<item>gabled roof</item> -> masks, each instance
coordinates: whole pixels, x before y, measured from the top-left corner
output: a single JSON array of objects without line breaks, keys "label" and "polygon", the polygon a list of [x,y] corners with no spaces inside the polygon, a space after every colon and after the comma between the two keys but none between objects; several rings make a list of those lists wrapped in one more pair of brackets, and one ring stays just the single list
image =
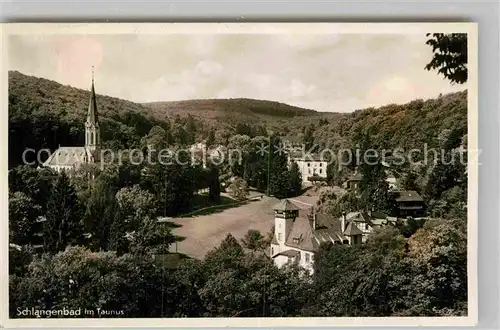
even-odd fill
[{"label": "gabled roof", "polygon": [[320,154],[311,153],[300,151],[293,151],[289,153],[289,155],[291,160],[297,160],[313,162],[317,161],[320,162],[326,162],[326,158],[325,160]]},{"label": "gabled roof", "polygon": [[349,222],[346,229],[343,234],[347,236],[352,236],[361,235],[364,233],[353,223],[355,222]]},{"label": "gabled roof", "polygon": [[396,201],[399,202],[422,202],[424,201],[422,197],[415,191],[399,191],[397,194]]},{"label": "gabled roof", "polygon": [[71,167],[77,164],[87,163],[89,156],[87,149],[84,147],[60,147],[52,153],[48,159],[44,162],[43,166],[66,166]]},{"label": "gabled roof", "polygon": [[313,244],[312,237],[313,236],[312,231],[311,225],[309,219],[302,217],[297,217],[293,223],[292,227],[287,237],[285,244],[287,246],[298,248],[302,250],[312,251],[318,247]]},{"label": "gabled roof", "polygon": [[289,199],[285,199],[275,205],[273,209],[276,211],[297,211],[301,209],[293,203],[288,200]]},{"label": "gabled roof", "polygon": [[317,250],[321,243],[341,243],[347,239],[341,230],[341,225],[340,220],[336,219],[332,216],[325,214],[316,214],[316,230],[312,226],[313,222],[311,218],[301,217],[296,218],[285,243],[286,246],[292,247],[307,251],[311,251],[313,252]]},{"label": "gabled roof", "polygon": [[361,181],[362,179],[362,174],[359,172],[355,172],[355,173],[350,176],[349,175],[348,181]]}]

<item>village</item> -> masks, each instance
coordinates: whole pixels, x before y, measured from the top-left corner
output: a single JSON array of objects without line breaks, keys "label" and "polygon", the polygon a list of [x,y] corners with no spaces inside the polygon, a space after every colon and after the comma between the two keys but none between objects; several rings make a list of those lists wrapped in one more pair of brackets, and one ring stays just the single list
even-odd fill
[{"label": "village", "polygon": [[[127,84],[114,88],[123,74],[89,66],[76,74],[81,82],[75,85],[55,77],[25,75],[15,66],[9,73],[9,315],[14,318],[34,317],[18,311],[72,309],[117,311],[101,317],[291,317],[428,316],[464,315],[467,311],[467,234],[468,214],[467,121],[468,93],[457,86],[451,88],[431,69],[418,71],[436,86],[422,95],[409,94],[398,100],[389,93],[384,100],[373,101],[383,90],[360,86],[359,79],[351,80],[350,94],[332,86],[342,82],[331,69],[332,76],[325,79],[325,69],[315,61],[308,64],[320,74],[313,79],[308,68],[296,75],[309,84],[294,80],[273,81],[257,95],[252,95],[266,79],[255,82],[245,66],[236,69],[234,79],[251,79],[243,84],[230,80],[238,88],[229,90],[213,84],[214,91],[190,89],[185,96],[161,87],[145,99]],[[427,42],[442,38],[441,34],[413,36],[381,36],[394,44],[419,48],[407,54],[434,53]],[[212,84],[215,79],[200,58],[185,67],[206,78],[192,80]],[[158,70],[150,78],[131,75],[148,92]],[[364,38],[341,36],[346,43],[370,44]],[[168,65],[160,74],[163,80],[177,77]],[[277,64],[276,79],[293,66]],[[302,54],[300,48],[291,53],[290,45],[279,45],[286,54]],[[191,79],[177,81],[179,89],[192,86]],[[427,60],[422,58],[410,67],[421,68]],[[323,92],[313,95],[320,81]],[[463,36],[456,35],[457,42],[464,43]],[[161,37],[156,40],[160,46],[166,43]]]},{"label": "village", "polygon": [[[384,226],[394,226],[405,222],[408,218],[419,220],[425,216],[425,202],[416,191],[397,190],[396,179],[388,163],[384,163],[387,184],[395,196],[396,206],[393,214],[385,214],[379,210],[371,209],[360,210],[348,209],[344,210],[341,217],[337,218],[330,214],[316,211],[320,191],[326,187],[327,170],[328,162],[318,154],[306,154],[297,152],[298,145],[285,137],[284,141],[288,167],[296,163],[301,174],[303,193],[299,196],[280,200],[253,189],[249,189],[245,203],[234,199],[236,206],[207,215],[200,215],[200,210],[193,212],[188,216],[172,218],[158,217],[159,222],[175,223],[173,233],[184,239],[171,245],[170,252],[202,259],[206,253],[216,247],[228,233],[240,239],[250,230],[257,230],[265,234],[271,233],[272,239],[268,248],[268,255],[278,267],[288,264],[296,264],[313,273],[314,254],[322,243],[355,245],[364,243],[373,231]],[[65,171],[69,173],[83,164],[99,163],[101,147],[99,118],[93,81],[85,126],[85,147],[60,147],[42,165],[58,172]],[[189,150],[193,160],[202,161],[203,168],[207,166],[207,154],[211,160],[227,150],[226,146],[221,145],[208,149],[205,140],[189,146]],[[338,189],[358,193],[362,178],[361,173],[356,170]],[[226,187],[222,195],[231,199],[230,188]],[[201,188],[197,193],[202,194],[209,191]],[[45,218],[41,218],[38,222],[43,223]],[[220,207],[212,205],[212,210]]]}]

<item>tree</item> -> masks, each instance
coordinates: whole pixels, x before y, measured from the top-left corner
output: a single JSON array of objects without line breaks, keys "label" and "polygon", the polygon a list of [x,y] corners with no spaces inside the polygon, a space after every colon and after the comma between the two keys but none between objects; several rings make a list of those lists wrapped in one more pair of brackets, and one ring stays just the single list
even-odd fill
[{"label": "tree", "polygon": [[220,187],[221,185],[219,177],[219,170],[217,166],[213,165],[209,165],[208,174],[209,179],[208,185],[209,183],[209,198],[212,202],[217,203],[221,202],[220,201]]},{"label": "tree", "polygon": [[464,84],[467,80],[467,34],[461,33],[454,33],[450,34],[436,33],[431,34],[429,33],[425,36],[429,37],[426,43],[431,46],[434,54],[432,59],[425,67],[426,70],[438,70],[438,73],[442,75],[453,83]]},{"label": "tree", "polygon": [[293,162],[290,168],[290,192],[289,196],[297,196],[301,194],[302,190],[302,176],[299,168],[297,163]]},{"label": "tree", "polygon": [[140,188],[139,185],[133,185],[135,186],[122,188],[116,195],[116,198],[126,225],[126,227],[130,228],[133,230],[137,228],[142,222],[145,217],[154,217],[156,214],[156,207],[157,203],[154,195],[147,191]]},{"label": "tree", "polygon": [[248,185],[247,185],[246,181],[239,177],[238,177],[233,180],[233,181],[229,186],[228,188],[231,196],[236,199],[240,201],[246,200],[248,195],[249,195]]},{"label": "tree", "polygon": [[268,247],[270,243],[271,242],[267,240],[267,237],[263,236],[258,230],[254,230],[250,229],[245,235],[244,237],[241,241],[242,245],[253,252],[262,252]]},{"label": "tree", "polygon": [[418,192],[420,190],[417,184],[418,176],[413,170],[408,170],[408,172],[402,177],[401,184],[402,189],[407,190],[417,191]]},{"label": "tree", "polygon": [[9,170],[8,176],[9,188],[9,192],[13,193],[18,191],[24,193],[35,204],[41,206],[41,212],[44,213],[50,188],[51,181],[56,177],[56,173],[49,169],[38,170],[32,167],[25,165],[21,165]]},{"label": "tree", "polygon": [[34,201],[23,192],[15,192],[9,196],[9,242],[20,245],[33,244],[36,239],[35,235],[37,232],[37,219],[41,214],[41,207],[33,202]]},{"label": "tree", "polygon": [[153,255],[168,254],[170,245],[176,241],[176,237],[171,232],[168,226],[164,223],[159,223],[157,218],[145,217],[136,229],[128,236],[131,238],[130,249],[131,253],[142,255]]},{"label": "tree", "polygon": [[164,165],[158,163],[147,166],[147,175],[144,176],[141,184],[141,188],[150,192],[154,195],[158,204],[159,213],[165,216],[174,216],[191,210],[193,201],[193,197],[195,189],[195,170],[186,159],[182,159],[183,154],[181,154],[179,161],[183,163],[186,161],[185,165],[175,162]]},{"label": "tree", "polygon": [[456,185],[464,184],[465,166],[457,157],[458,155],[452,150],[448,151],[436,160],[436,164],[433,166],[424,189],[424,194],[430,199],[438,199],[442,193]]},{"label": "tree", "polygon": [[304,145],[306,150],[309,151],[314,145],[314,125],[309,125],[305,130],[303,140]]},{"label": "tree", "polygon": [[431,315],[435,316],[454,315],[466,315],[467,311],[467,244],[466,221],[446,220],[430,220],[408,240],[408,263],[414,275],[406,295],[402,296],[406,305],[404,315]]},{"label": "tree", "polygon": [[46,220],[44,224],[44,247],[45,251],[54,253],[63,250],[70,244],[74,245],[82,241],[83,233],[82,214],[80,205],[74,188],[71,184],[65,172],[62,172],[55,183],[51,191],[47,204]]},{"label": "tree", "polygon": [[110,246],[112,234],[112,230],[116,227],[114,223],[119,222],[121,227],[124,225],[120,208],[113,187],[106,185],[102,180],[97,180],[94,185],[90,188],[90,195],[86,202],[85,219],[84,221],[86,232],[90,234],[90,244],[93,249],[107,251]]},{"label": "tree", "polygon": [[380,179],[375,188],[371,192],[370,200],[372,209],[383,212],[387,214],[391,214],[394,209],[395,205],[395,201],[394,194],[390,191],[388,183],[385,179]]},{"label": "tree", "polygon": [[385,182],[386,174],[383,166],[378,162],[374,164],[363,163],[360,167],[360,170],[362,177],[360,184],[360,189],[362,197],[367,205],[379,203],[373,199],[377,196],[377,188],[383,189],[381,181]]},{"label": "tree", "polygon": [[[168,273],[157,271],[154,264],[142,257],[136,257],[129,255],[118,257],[112,252],[92,252],[83,247],[70,247],[64,251],[33,260],[29,266],[29,272],[23,277],[16,280],[11,278],[10,285],[10,317],[16,317],[16,307],[23,306],[31,306],[37,310],[46,310],[66,308],[72,310],[82,310],[86,309],[95,311],[95,317],[143,317],[160,316],[162,289],[169,284]],[[112,311],[116,314],[97,315],[97,309]]]},{"label": "tree", "polygon": [[207,137],[206,142],[207,147],[211,147],[215,145],[215,134],[214,130],[210,130]]}]

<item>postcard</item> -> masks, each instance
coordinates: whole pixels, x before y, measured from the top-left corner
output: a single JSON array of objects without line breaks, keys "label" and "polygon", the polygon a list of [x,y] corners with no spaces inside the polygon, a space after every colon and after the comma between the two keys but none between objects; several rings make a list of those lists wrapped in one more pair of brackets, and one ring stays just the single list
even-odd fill
[{"label": "postcard", "polygon": [[1,146],[6,155],[1,178],[2,206],[2,325],[9,327],[138,326],[185,327],[293,327],[387,325],[474,325],[477,321],[477,197],[478,190],[477,27],[476,23],[237,23],[71,24],[2,24],[3,113]]}]

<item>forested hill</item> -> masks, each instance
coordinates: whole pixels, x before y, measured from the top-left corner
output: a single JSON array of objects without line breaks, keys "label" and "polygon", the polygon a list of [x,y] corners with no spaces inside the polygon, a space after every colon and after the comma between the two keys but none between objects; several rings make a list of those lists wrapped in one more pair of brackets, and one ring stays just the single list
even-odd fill
[{"label": "forested hill", "polygon": [[166,114],[172,117],[176,115],[185,116],[189,114],[193,116],[211,120],[228,120],[237,123],[241,123],[250,120],[271,120],[274,118],[292,118],[302,116],[315,116],[320,114],[319,112],[272,101],[241,98],[233,99],[219,99],[191,100],[167,102],[156,102],[143,104],[152,109],[154,113],[160,114]]},{"label": "forested hill", "polygon": [[[422,147],[422,143],[436,145],[440,133],[448,129],[460,137],[467,133],[467,91],[462,91],[427,100],[417,100],[401,105],[392,104],[375,109],[371,108],[348,113],[323,113],[270,101],[241,99],[190,100],[186,101],[140,104],[108,96],[98,95],[102,139],[105,147],[120,148],[130,148],[138,146],[142,138],[155,126],[160,126],[166,131],[170,143],[188,144],[209,137],[211,131],[215,132],[215,143],[226,143],[230,137],[236,134],[245,134],[251,136],[266,135],[270,130],[276,134],[293,136],[304,142],[314,142],[324,147],[339,148],[352,146],[356,135],[361,131],[370,135],[370,141],[380,146]],[[84,140],[84,123],[90,92],[45,79],[27,76],[13,70],[9,74],[9,166],[18,165],[24,148],[46,148],[55,149],[59,145],[82,145]]]}]

